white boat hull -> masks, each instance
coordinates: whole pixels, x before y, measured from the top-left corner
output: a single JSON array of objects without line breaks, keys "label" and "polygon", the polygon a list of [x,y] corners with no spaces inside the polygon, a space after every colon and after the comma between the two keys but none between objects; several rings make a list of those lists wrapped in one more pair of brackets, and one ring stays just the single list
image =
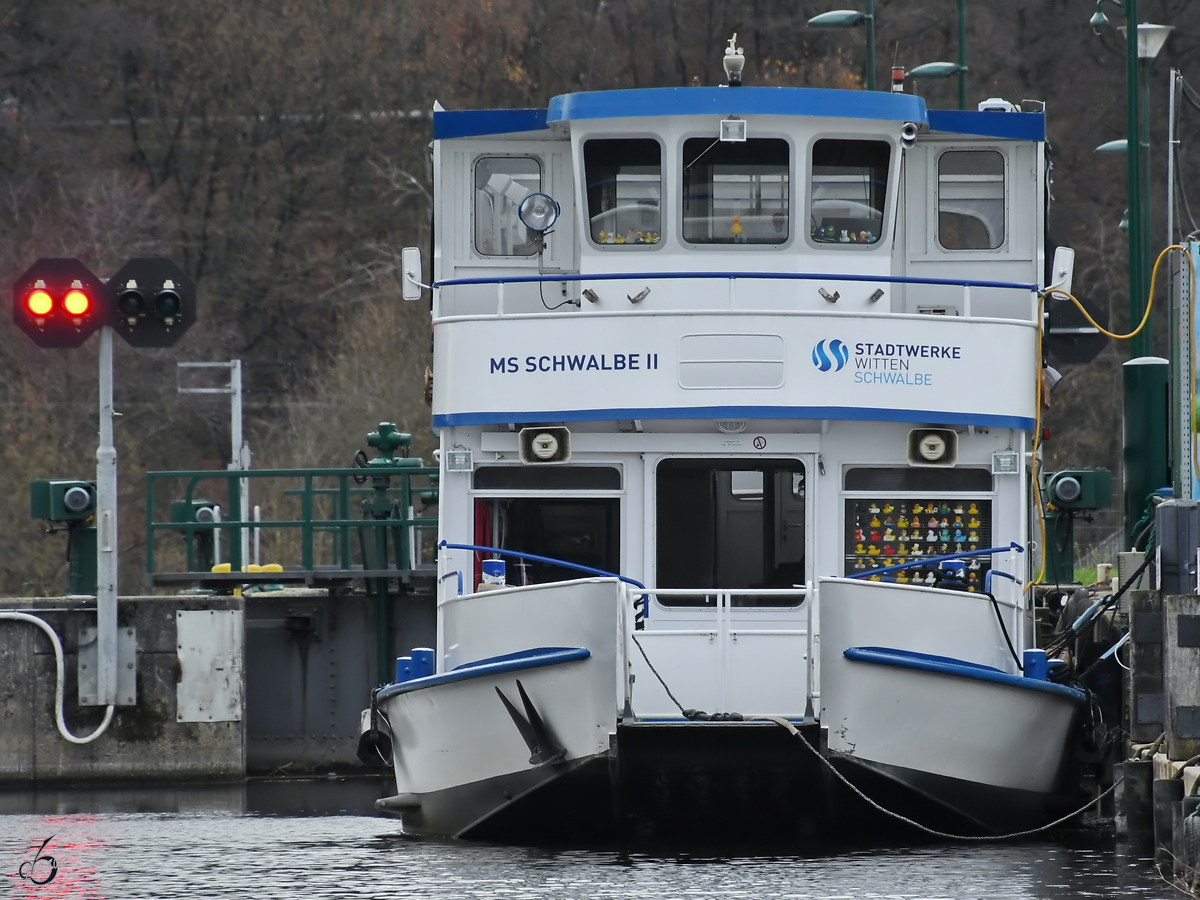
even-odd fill
[{"label": "white boat hull", "polygon": [[[402,815],[406,832],[422,834],[457,835],[529,792],[607,754],[619,707],[616,699],[618,628],[624,594],[616,580],[590,579],[567,583],[488,592],[456,598],[442,604],[444,658],[454,662],[448,673],[393,686],[380,693],[379,706],[390,723],[398,798],[390,806]],[[522,718],[531,719],[521,690],[544,725],[554,751],[537,760],[500,694],[504,696]],[[558,659],[530,650],[575,650],[578,658]]]},{"label": "white boat hull", "polygon": [[916,587],[831,579],[822,583],[822,725],[827,728],[829,753],[885,776],[941,804],[982,827],[1021,820],[1019,809],[1048,807],[1035,801],[1038,796],[1051,800],[1060,791],[1064,756],[1084,695],[1073,689],[1021,677],[994,664],[1009,656],[987,596]]}]

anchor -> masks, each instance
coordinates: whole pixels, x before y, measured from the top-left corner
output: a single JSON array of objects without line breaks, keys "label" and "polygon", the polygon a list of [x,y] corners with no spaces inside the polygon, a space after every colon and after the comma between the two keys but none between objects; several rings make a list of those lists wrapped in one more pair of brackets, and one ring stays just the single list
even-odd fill
[{"label": "anchor", "polygon": [[519,679],[516,683],[525,711],[525,716],[508,700],[497,685],[495,690],[531,752],[530,764],[538,767],[559,762],[565,757],[566,751],[554,738],[543,720],[533,705]]}]

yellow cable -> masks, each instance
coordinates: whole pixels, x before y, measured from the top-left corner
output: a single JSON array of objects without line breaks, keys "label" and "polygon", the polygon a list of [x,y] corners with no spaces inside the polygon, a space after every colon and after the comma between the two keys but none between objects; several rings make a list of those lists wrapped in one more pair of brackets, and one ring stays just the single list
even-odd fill
[{"label": "yellow cable", "polygon": [[[1041,439],[1043,308],[1046,296],[1053,294],[1065,297],[1072,301],[1088,322],[1102,334],[1112,339],[1121,340],[1131,339],[1144,329],[1150,317],[1159,267],[1169,252],[1173,250],[1182,250],[1191,267],[1193,287],[1196,283],[1196,271],[1194,262],[1184,245],[1172,244],[1161,251],[1153,267],[1149,294],[1143,316],[1136,329],[1127,334],[1116,334],[1105,329],[1094,320],[1079,300],[1067,291],[1051,287],[1040,294],[1037,325],[1038,329],[1035,429],[1031,462],[1031,473],[1038,516],[1042,556],[1039,574],[1026,586],[1025,592],[1043,582],[1046,566],[1045,543],[1045,524],[1043,502],[1037,475],[1037,456]],[[1196,340],[1193,334],[1193,369],[1191,381],[1191,407],[1188,414],[1194,417],[1195,395],[1196,390],[1195,353]],[[1200,459],[1197,455],[1197,443],[1193,438],[1193,462],[1196,472],[1200,474]]]},{"label": "yellow cable", "polygon": [[1174,244],[1165,248],[1159,255],[1153,267],[1150,290],[1143,316],[1136,329],[1127,334],[1116,334],[1105,329],[1094,320],[1078,299],[1068,292],[1052,287],[1042,293],[1042,297],[1054,294],[1068,298],[1073,302],[1088,322],[1102,334],[1112,339],[1121,340],[1131,339],[1142,331],[1148,322],[1151,313],[1159,267],[1166,256],[1171,250],[1184,250],[1190,263],[1193,267],[1193,276],[1195,275],[1194,264],[1182,245]]}]

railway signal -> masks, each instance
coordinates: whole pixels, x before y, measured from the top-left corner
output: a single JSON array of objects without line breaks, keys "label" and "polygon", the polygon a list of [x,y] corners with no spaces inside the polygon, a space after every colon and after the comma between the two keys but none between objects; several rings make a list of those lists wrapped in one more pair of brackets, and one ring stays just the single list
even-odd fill
[{"label": "railway signal", "polygon": [[83,483],[50,482],[34,487],[33,508],[71,521],[87,516],[95,521],[95,582],[97,634],[97,691],[94,702],[111,707],[117,703],[117,455],[113,440],[112,380],[114,331],[134,347],[166,347],[172,345],[196,320],[196,291],[194,282],[170,260],[161,258],[131,259],[105,284],[76,259],[40,259],[13,284],[13,312],[15,321],[40,347],[71,348],[80,347],[95,330],[101,330],[98,351],[99,397],[99,438],[95,490]]},{"label": "railway signal", "polygon": [[129,260],[110,280],[109,287],[114,298],[110,321],[115,331],[129,344],[136,347],[166,347],[175,343],[196,319],[196,284],[171,260],[163,258],[142,258]]},{"label": "railway signal", "polygon": [[13,313],[16,324],[40,346],[48,348],[73,348],[81,346],[99,326],[106,323],[109,312],[108,293],[105,285],[82,263],[76,259],[42,258],[30,267],[13,285]]}]

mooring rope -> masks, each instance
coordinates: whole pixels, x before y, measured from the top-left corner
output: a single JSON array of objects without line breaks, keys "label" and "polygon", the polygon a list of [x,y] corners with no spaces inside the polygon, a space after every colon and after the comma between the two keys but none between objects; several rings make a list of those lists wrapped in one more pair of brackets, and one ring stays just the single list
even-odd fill
[{"label": "mooring rope", "polygon": [[661,675],[650,661],[636,634],[630,634],[651,671],[682,715],[690,720],[743,721],[759,721],[772,722],[784,728],[791,734],[857,796],[881,813],[932,836],[952,840],[978,842],[993,842],[1009,840],[1045,832],[1081,814],[1114,792],[1123,780],[1123,776],[1102,793],[1078,809],[1047,824],[1031,829],[999,835],[967,836],[936,830],[883,806],[868,796],[836,768],[830,760],[808,742],[792,722],[782,717],[767,715],[744,716],[738,713],[719,713],[710,715],[694,709],[685,709],[672,692]]},{"label": "mooring rope", "polygon": [[936,830],[883,806],[865,794],[834,766],[832,762],[806,740],[792,722],[782,717],[770,716],[747,716],[748,721],[770,721],[783,727],[799,740],[803,746],[816,756],[829,770],[855,794],[875,809],[888,816],[935,837],[961,841],[986,842],[1004,841],[1045,832],[1079,815],[1111,794],[1122,781],[1123,776],[1102,793],[1078,809],[1047,824],[1031,829],[999,835],[967,836]]}]

